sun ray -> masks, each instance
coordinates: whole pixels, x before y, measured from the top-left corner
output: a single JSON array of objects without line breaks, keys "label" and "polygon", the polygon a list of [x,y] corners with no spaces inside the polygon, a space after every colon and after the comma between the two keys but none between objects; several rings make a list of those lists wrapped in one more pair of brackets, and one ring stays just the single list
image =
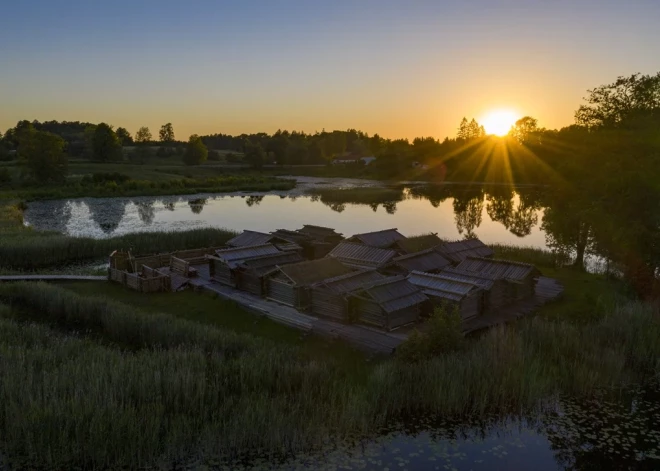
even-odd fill
[{"label": "sun ray", "polygon": [[481,118],[480,122],[484,127],[487,134],[502,136],[506,135],[510,130],[511,128],[520,117],[515,111],[508,109],[497,109],[489,112]]}]

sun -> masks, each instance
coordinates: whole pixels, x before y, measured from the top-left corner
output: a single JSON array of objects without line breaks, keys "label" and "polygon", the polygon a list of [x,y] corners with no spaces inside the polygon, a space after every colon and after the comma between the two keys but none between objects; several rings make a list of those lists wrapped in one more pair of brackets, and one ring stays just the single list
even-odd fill
[{"label": "sun", "polygon": [[512,110],[508,109],[496,109],[498,110],[493,110],[484,115],[480,121],[484,128],[487,134],[493,134],[499,136],[503,136],[507,134],[515,123],[519,118],[518,114]]}]

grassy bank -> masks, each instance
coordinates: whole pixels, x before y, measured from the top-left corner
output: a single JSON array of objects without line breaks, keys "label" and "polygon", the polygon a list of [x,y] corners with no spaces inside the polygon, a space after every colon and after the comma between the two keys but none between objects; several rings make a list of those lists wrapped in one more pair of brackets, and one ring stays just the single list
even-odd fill
[{"label": "grassy bank", "polygon": [[119,248],[132,249],[135,254],[145,254],[221,245],[235,234],[226,230],[209,228],[175,232],[150,232],[136,233],[105,239],[96,239],[85,237],[72,237],[55,232],[37,231],[24,227],[22,223],[22,212],[20,204],[15,201],[0,201],[0,268],[15,270],[33,270],[43,268],[106,258],[114,250]]},{"label": "grassy bank", "polygon": [[362,187],[360,188],[333,189],[315,188],[308,191],[312,198],[317,198],[324,203],[355,204],[364,204],[368,205],[377,204],[382,204],[390,202],[398,202],[404,200],[403,188],[373,187]]},{"label": "grassy bank", "polygon": [[[621,385],[660,371],[660,320],[650,306],[632,302],[608,306],[601,316],[584,325],[536,318],[490,332],[470,342],[460,351],[411,364],[398,359],[368,364],[357,372],[331,355],[310,356],[298,345],[271,341],[91,297],[81,296],[64,288],[37,284],[17,284],[0,286],[0,297],[7,307],[0,309],[0,375],[0,446],[10,457],[22,457],[32,465],[42,464],[54,469],[74,467],[135,467],[157,464],[185,463],[190,457],[223,460],[252,451],[269,455],[309,451],[332,441],[375,431],[392,419],[412,414],[439,414],[446,417],[481,416],[538,408],[555,394],[590,395],[598,388]],[[219,303],[217,317],[225,315]]]}]

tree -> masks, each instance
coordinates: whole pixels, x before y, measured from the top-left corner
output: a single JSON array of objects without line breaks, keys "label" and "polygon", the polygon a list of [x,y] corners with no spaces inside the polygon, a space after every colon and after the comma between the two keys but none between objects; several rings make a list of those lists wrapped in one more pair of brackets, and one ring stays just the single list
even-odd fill
[{"label": "tree", "polygon": [[473,117],[468,126],[468,139],[475,139],[480,138],[485,136],[485,131],[482,125],[481,127],[478,123]]},{"label": "tree", "polygon": [[248,142],[245,147],[245,153],[244,160],[254,168],[257,169],[262,169],[265,159],[265,153],[261,145]]},{"label": "tree", "polygon": [[96,126],[92,139],[93,159],[103,162],[116,161],[122,160],[123,156],[121,142],[111,127],[105,123],[101,123]]},{"label": "tree", "polygon": [[135,142],[137,143],[144,144],[148,143],[152,141],[152,135],[148,127],[142,126],[144,127],[140,127],[136,133],[135,138]]},{"label": "tree", "polygon": [[183,156],[183,162],[187,165],[199,165],[206,161],[208,156],[208,150],[198,135],[195,134],[190,136],[185,152]]},{"label": "tree", "polygon": [[469,124],[465,116],[463,118],[460,123],[459,126],[457,134],[457,139],[461,139],[465,140],[469,139],[470,133],[469,128]]},{"label": "tree", "polygon": [[46,183],[52,181],[63,181],[65,177],[67,169],[67,157],[64,151],[66,143],[63,139],[52,133],[37,131],[32,128],[28,132],[22,133],[19,143],[20,154],[25,160],[32,176],[40,183]]},{"label": "tree", "polygon": [[143,164],[147,162],[151,158],[153,153],[151,148],[149,146],[145,146],[141,145],[142,146],[137,146],[129,153],[128,157],[131,162],[137,164]]},{"label": "tree", "polygon": [[116,131],[116,134],[118,138],[123,146],[130,145],[134,142],[132,137],[128,130],[122,127],[118,127]]},{"label": "tree", "polygon": [[532,135],[539,132],[541,130],[538,127],[538,121],[534,118],[529,116],[525,116],[515,122],[514,126],[510,129],[509,135],[514,138],[519,142],[523,144],[529,141]]},{"label": "tree", "polygon": [[173,127],[171,123],[168,123],[160,127],[159,136],[161,142],[170,143],[174,141],[175,137]]},{"label": "tree", "polygon": [[581,105],[575,113],[576,122],[581,125],[589,127],[616,126],[628,118],[637,115],[641,115],[660,110],[660,72],[653,76],[636,73],[628,77],[619,77],[614,83],[600,86],[592,90],[588,90],[589,96],[585,98],[587,104]]}]

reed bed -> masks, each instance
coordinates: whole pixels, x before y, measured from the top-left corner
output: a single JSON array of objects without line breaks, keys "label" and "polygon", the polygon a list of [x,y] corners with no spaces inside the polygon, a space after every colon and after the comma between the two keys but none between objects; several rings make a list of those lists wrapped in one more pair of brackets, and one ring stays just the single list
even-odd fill
[{"label": "reed bed", "polygon": [[0,287],[0,297],[6,305],[0,311],[0,450],[33,467],[94,469],[182,464],[194,459],[222,461],[252,453],[269,456],[310,451],[337,439],[373,433],[395,418],[432,413],[448,417],[477,416],[538,408],[558,394],[589,395],[599,388],[620,386],[649,374],[660,375],[660,319],[652,306],[632,302],[612,307],[598,320],[586,326],[531,318],[511,328],[494,329],[453,353],[410,363],[397,358],[375,362],[359,378],[347,373],[347,368],[331,357],[311,358],[296,348],[197,324],[170,316],[144,313],[112,301],[76,295],[61,287],[22,283]]}]

